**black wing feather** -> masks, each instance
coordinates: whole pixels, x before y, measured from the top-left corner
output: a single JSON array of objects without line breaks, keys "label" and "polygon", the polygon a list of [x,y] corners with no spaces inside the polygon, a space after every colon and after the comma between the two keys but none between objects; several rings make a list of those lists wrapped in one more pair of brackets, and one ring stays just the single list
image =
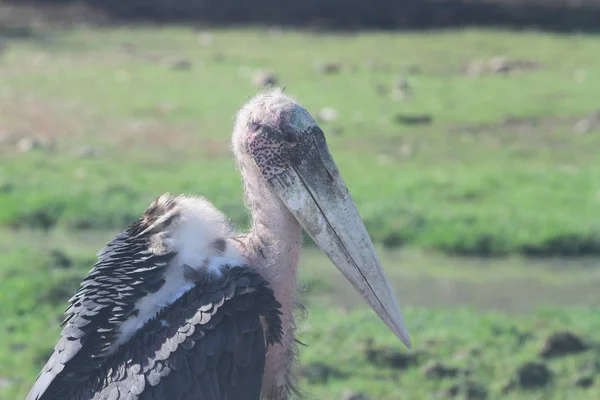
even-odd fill
[{"label": "black wing feather", "polygon": [[[78,385],[53,393],[60,393],[60,397],[44,397],[44,399],[85,400],[113,399],[118,400],[167,399],[171,400],[204,399],[224,400],[259,399],[268,337],[272,337],[274,342],[280,342],[281,334],[280,307],[266,281],[248,267],[234,267],[224,269],[224,275],[216,281],[199,284],[150,321],[116,352],[105,360],[103,364]],[[262,316],[267,323],[266,331],[260,321]]]},{"label": "black wing feather", "polygon": [[[106,351],[116,342],[120,325],[139,311],[133,309],[138,299],[161,288],[166,269],[176,254],[156,241],[157,235],[166,233],[178,214],[174,212],[179,197],[162,196],[149,207],[141,218],[114,238],[98,254],[98,261],[70,300],[63,323],[63,331],[52,355],[38,377],[26,400],[155,399],[181,400],[191,398],[215,398],[220,399],[257,398],[264,365],[266,346],[281,342],[280,307],[266,281],[249,268],[224,266],[222,278],[202,281],[175,302],[163,310],[115,352]],[[242,344],[247,347],[246,354],[239,354]],[[259,322],[263,318],[266,329]]]},{"label": "black wing feather", "polygon": [[[224,280],[229,283],[219,292],[211,293],[210,283],[197,286],[150,322],[106,362],[106,371],[114,370],[114,366],[125,365],[125,374],[105,374],[103,370],[98,377],[93,399],[102,399],[105,393],[112,394],[114,386],[120,389],[118,400],[132,396],[133,399],[159,399],[180,400],[205,399],[224,400],[259,399],[267,345],[262,324],[260,324],[261,312],[252,300],[257,297],[268,299],[268,304],[262,304],[279,322],[266,328],[269,333],[280,340],[281,328],[279,316],[279,304],[265,281],[248,293],[247,286],[238,286],[237,278],[256,274],[247,268],[236,267],[227,270],[218,284]],[[134,387],[141,387],[141,376],[145,384],[142,392],[132,393]],[[213,306],[208,309],[205,297],[214,301]],[[78,392],[66,399],[81,399]],[[144,337],[152,337],[151,343],[145,343]],[[210,315],[210,319],[202,318],[198,314]],[[229,339],[235,343],[230,347],[228,343]],[[236,324],[241,319],[248,322]]]},{"label": "black wing feather", "polygon": [[138,299],[157,290],[167,265],[175,255],[174,253],[160,254],[151,254],[148,250],[148,235],[132,236],[131,228],[122,232],[111,241],[98,254],[98,261],[70,300],[63,323],[64,329],[52,355],[38,377],[26,400],[34,400],[62,398],[65,388],[78,385],[87,379],[90,374],[102,365],[105,360],[106,349],[116,341],[117,327],[137,311],[132,308]]}]

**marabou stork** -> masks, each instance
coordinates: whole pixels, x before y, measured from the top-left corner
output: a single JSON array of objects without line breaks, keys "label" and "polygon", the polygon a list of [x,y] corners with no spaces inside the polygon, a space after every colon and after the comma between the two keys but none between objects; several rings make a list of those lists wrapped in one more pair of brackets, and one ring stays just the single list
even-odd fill
[{"label": "marabou stork", "polygon": [[279,88],[256,95],[238,112],[233,133],[233,150],[243,179],[246,204],[252,216],[252,230],[246,235],[234,235],[225,216],[206,200],[199,197],[162,195],[154,201],[139,219],[109,242],[98,254],[98,261],[70,300],[60,339],[28,395],[27,400],[139,399],[192,400],[288,399],[295,386],[292,370],[296,355],[293,312],[294,306],[302,227],[360,293],[389,329],[410,349],[410,339],[402,315],[371,240],[327,147],[323,132],[307,111]]}]

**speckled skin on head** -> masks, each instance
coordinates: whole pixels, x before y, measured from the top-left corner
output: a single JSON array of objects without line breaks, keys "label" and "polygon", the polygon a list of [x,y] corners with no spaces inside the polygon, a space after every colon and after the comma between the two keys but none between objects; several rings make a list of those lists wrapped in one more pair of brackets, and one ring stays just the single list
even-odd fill
[{"label": "speckled skin on head", "polygon": [[[308,156],[312,149],[307,145],[316,134],[323,136],[317,124],[307,111],[292,98],[283,94],[282,90],[276,89],[256,97],[239,112],[233,138],[233,147],[238,160],[243,163],[249,155],[260,170],[262,177],[267,181],[287,175],[290,167],[290,156],[301,154]],[[322,144],[326,145],[323,137]]]}]

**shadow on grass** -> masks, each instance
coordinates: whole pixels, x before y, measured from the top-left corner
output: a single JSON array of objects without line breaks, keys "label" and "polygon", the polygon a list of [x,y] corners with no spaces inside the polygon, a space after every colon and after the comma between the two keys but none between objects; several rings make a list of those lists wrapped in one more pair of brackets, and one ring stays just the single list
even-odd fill
[{"label": "shadow on grass", "polygon": [[[558,234],[539,242],[527,242],[515,243],[505,236],[487,232],[470,232],[467,236],[456,235],[451,238],[441,238],[433,242],[427,243],[426,247],[436,251],[440,251],[449,255],[492,258],[518,254],[530,257],[572,257],[595,256],[600,255],[600,234],[588,233],[568,233]],[[28,212],[15,215],[11,220],[7,221],[10,226],[16,229],[34,229],[49,230],[59,225],[75,231],[104,230],[123,230],[139,217],[126,210],[117,213],[101,212],[82,213],[81,215],[63,215],[66,205],[49,203],[44,206],[33,209]],[[417,232],[411,228],[396,230],[385,229],[372,223],[365,221],[368,230],[371,234],[374,241],[389,249],[399,248],[419,240],[426,232]],[[314,242],[307,234],[303,232],[303,244],[308,247],[315,247]],[[243,227],[247,225],[247,221],[241,221],[237,226]]]},{"label": "shadow on grass", "polygon": [[27,27],[4,27],[0,26],[0,40],[13,39],[31,39],[38,38],[38,34],[31,28]]},{"label": "shadow on grass", "polygon": [[502,257],[517,253],[518,254],[529,257],[541,258],[560,257],[574,257],[596,256],[600,255],[600,235],[570,234],[558,235],[547,239],[539,243],[528,243],[517,245],[516,249],[508,246],[505,239],[489,234],[483,234],[472,240],[457,240],[448,244],[433,245],[433,249],[451,255],[473,257],[483,257],[487,258]]}]

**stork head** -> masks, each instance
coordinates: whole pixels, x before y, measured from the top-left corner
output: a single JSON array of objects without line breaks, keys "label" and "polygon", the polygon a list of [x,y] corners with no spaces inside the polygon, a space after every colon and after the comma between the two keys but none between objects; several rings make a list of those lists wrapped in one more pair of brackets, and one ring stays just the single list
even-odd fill
[{"label": "stork head", "polygon": [[233,139],[234,152],[240,164],[251,163],[256,167],[267,186],[283,203],[320,248],[352,284],[370,306],[399,339],[410,349],[410,338],[400,309],[372,242],[340,173],[328,150],[324,134],[313,118],[302,106],[279,90],[275,89],[258,95],[249,101],[238,114]]}]

